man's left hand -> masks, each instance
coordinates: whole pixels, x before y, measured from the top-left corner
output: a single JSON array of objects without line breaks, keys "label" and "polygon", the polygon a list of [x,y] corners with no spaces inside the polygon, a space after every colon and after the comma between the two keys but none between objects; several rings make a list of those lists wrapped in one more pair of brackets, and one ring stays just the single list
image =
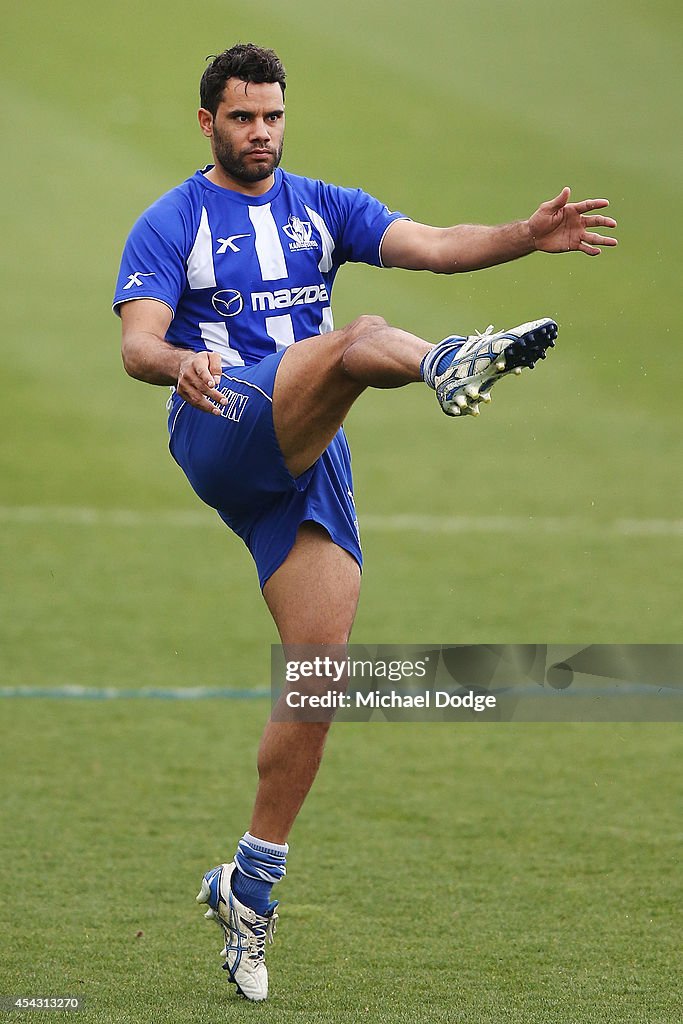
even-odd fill
[{"label": "man's left hand", "polygon": [[554,253],[580,251],[591,256],[599,255],[601,251],[597,246],[616,246],[618,243],[616,238],[600,234],[590,230],[597,227],[616,228],[616,222],[613,218],[589,212],[607,207],[610,202],[606,199],[589,199],[576,203],[569,203],[570,189],[566,186],[557,197],[542,204],[529,219],[528,224],[535,248],[539,251]]}]

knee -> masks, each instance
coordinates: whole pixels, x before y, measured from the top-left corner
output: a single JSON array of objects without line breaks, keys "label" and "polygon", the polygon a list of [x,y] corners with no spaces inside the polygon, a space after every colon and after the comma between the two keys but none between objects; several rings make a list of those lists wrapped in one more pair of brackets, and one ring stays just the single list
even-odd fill
[{"label": "knee", "polygon": [[346,376],[353,378],[356,376],[353,369],[358,349],[354,346],[360,346],[364,351],[379,344],[383,332],[389,327],[387,323],[381,316],[367,315],[362,315],[342,330],[343,336],[341,350],[341,367]]},{"label": "knee", "polygon": [[360,340],[365,340],[378,331],[386,329],[388,325],[386,321],[380,316],[370,315],[365,314],[360,316],[342,330],[348,345],[353,344]]}]

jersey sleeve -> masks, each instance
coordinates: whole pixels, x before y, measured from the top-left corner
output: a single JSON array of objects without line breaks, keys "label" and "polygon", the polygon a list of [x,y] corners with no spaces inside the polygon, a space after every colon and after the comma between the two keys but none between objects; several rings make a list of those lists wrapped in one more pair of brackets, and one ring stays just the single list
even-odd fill
[{"label": "jersey sleeve", "polygon": [[386,205],[360,189],[352,189],[335,186],[326,186],[326,202],[337,231],[335,261],[340,265],[345,262],[357,262],[379,267],[383,266],[381,258],[381,244],[387,229],[395,220],[408,219],[404,213],[390,211]]},{"label": "jersey sleeve", "polygon": [[178,303],[186,284],[187,233],[185,220],[180,209],[174,204],[162,198],[145,212],[135,223],[125,244],[120,266],[113,303],[114,312],[120,315],[120,308],[123,303],[137,299],[153,299],[163,302],[175,316]]}]

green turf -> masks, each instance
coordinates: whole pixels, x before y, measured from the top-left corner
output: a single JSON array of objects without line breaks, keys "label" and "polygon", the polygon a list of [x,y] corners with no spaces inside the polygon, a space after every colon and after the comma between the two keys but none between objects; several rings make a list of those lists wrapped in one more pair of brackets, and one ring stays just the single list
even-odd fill
[{"label": "green turf", "polygon": [[[576,197],[607,194],[619,223],[620,247],[598,258],[538,256],[487,272],[450,278],[348,267],[334,291],[337,324],[371,311],[428,338],[552,314],[562,326],[558,347],[534,373],[501,385],[479,422],[451,423],[422,388],[365,395],[348,419],[367,572],[353,639],[367,643],[671,643],[680,640],[681,527],[679,207],[683,161],[677,94],[667,70],[681,67],[683,15],[671,0],[644,7],[617,3],[379,2],[260,4],[123,3],[98,7],[76,0],[64,8],[29,0],[3,12],[0,106],[3,118],[2,375],[0,382],[0,686],[261,686],[268,682],[269,644],[275,639],[245,548],[201,508],[165,450],[164,392],[127,380],[119,365],[118,326],[108,309],[123,239],[139,211],[209,158],[193,117],[204,56],[240,38],[275,45],[289,69],[287,168],[367,190],[419,220],[497,222],[526,215],[569,183]],[[248,816],[262,704],[83,704],[1,701],[5,826],[2,833],[3,992],[27,985],[78,988],[90,999],[93,1020],[207,1021],[252,1015],[275,1020],[631,1022],[673,1024],[681,1019],[675,960],[675,819],[677,726],[342,726],[334,737],[319,785],[296,828],[280,943],[273,948],[273,1003],[257,1010],[227,998],[212,936],[190,904],[198,873],[227,853]],[[498,517],[510,525],[492,533],[397,531],[393,516]],[[411,885],[428,910],[429,927],[421,927],[405,895]],[[169,879],[150,899],[147,879]]]},{"label": "green turf", "polygon": [[265,709],[263,702],[171,704],[129,701],[113,704],[13,701],[4,708],[9,729],[3,745],[2,774],[7,795],[0,861],[3,887],[3,990],[10,992],[79,993],[89,1000],[86,1020],[215,1022],[251,1018],[267,1022],[370,1020],[548,1024],[672,1024],[681,1018],[679,829],[671,808],[683,795],[675,764],[681,749],[677,727],[658,725],[571,726],[340,725],[332,737],[321,776],[293,833],[289,877],[281,886],[282,920],[270,957],[273,995],[266,1007],[246,1006],[232,994],[219,967],[220,934],[193,903],[199,868],[223,857],[228,839],[248,816],[251,752]]},{"label": "green turf", "polygon": [[[507,9],[495,4],[434,5],[432,20],[410,5],[391,6],[399,20],[389,28],[384,4],[349,5],[344,18],[306,3],[269,11],[267,39],[282,50],[290,71],[287,166],[369,189],[415,217],[433,221],[498,220],[522,215],[570,181],[576,194],[609,194],[623,244],[598,258],[536,256],[509,266],[453,279],[352,267],[341,273],[336,294],[337,323],[371,310],[432,339],[455,329],[511,323],[548,311],[561,322],[561,341],[543,368],[503,386],[481,422],[450,423],[421,389],[365,396],[349,418],[360,516],[420,515],[565,516],[579,520],[570,537],[506,536],[446,539],[457,571],[449,575],[444,545],[375,528],[366,532],[367,586],[356,625],[356,639],[422,640],[425,629],[444,640],[676,641],[679,616],[670,595],[681,570],[680,533],[634,538],[603,529],[617,518],[676,521],[681,507],[679,403],[674,383],[682,362],[676,339],[678,231],[675,216],[681,142],[670,127],[674,100],[663,78],[644,73],[655,52],[663,66],[674,66],[680,46],[678,9],[661,5],[647,16],[613,6],[605,41],[568,30],[553,6],[538,2]],[[232,38],[265,37],[261,17],[241,13],[227,29],[208,24],[223,7],[208,4],[206,27],[184,5],[163,5],[163,32],[155,5],[121,5],[60,20],[31,3],[15,6],[6,18],[2,102],[8,129],[7,188],[15,199],[5,214],[3,320],[7,340],[1,412],[2,506],[132,509],[149,517],[149,524],[111,529],[2,521],[6,571],[7,678],[15,683],[112,682],[184,684],[193,670],[205,678],[260,682],[265,644],[273,639],[242,543],[222,534],[207,510],[205,531],[159,527],[155,518],[163,509],[198,510],[197,502],[165,451],[163,392],[129,381],[120,370],[116,321],[107,310],[123,237],[140,209],[206,159],[205,144],[194,125],[195,87],[204,54]],[[197,640],[207,629],[227,654],[219,666]],[[574,4],[574,22],[584,25],[593,5]],[[409,572],[412,601],[393,600]],[[175,624],[178,593],[182,593],[182,639]]]}]

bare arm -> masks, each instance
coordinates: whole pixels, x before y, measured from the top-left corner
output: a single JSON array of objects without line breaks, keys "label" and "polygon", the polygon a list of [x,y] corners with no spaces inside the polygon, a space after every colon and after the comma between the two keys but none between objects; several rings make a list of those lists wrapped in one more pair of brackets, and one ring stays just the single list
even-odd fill
[{"label": "bare arm", "polygon": [[130,376],[150,384],[176,386],[181,397],[201,410],[220,416],[220,412],[209,398],[223,406],[227,400],[216,388],[221,376],[221,358],[216,352],[195,352],[174,346],[164,339],[171,321],[171,311],[164,303],[150,299],[140,299],[124,303],[121,307],[122,333],[122,357],[125,370]]},{"label": "bare arm", "polygon": [[585,200],[579,203],[569,203],[570,190],[566,187],[556,198],[542,204],[530,218],[498,226],[464,225],[442,228],[406,221],[396,221],[388,228],[382,244],[382,260],[385,266],[449,274],[481,269],[510,261],[537,251],[552,253],[581,251],[589,255],[599,255],[599,246],[615,246],[618,240],[588,230],[597,227],[616,228],[616,221],[609,217],[588,213],[610,205],[606,199]]}]

